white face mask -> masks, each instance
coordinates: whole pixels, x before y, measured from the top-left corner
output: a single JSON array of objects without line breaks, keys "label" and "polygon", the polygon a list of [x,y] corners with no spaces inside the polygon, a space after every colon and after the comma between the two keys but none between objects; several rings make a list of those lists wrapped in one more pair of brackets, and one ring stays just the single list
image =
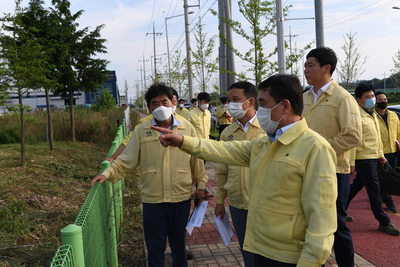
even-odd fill
[{"label": "white face mask", "polygon": [[179,104],[179,108],[183,108],[184,106],[184,104]]},{"label": "white face mask", "polygon": [[228,108],[231,116],[240,120],[241,119],[246,115],[248,109],[244,110],[243,111],[242,105],[248,101],[249,100],[248,98],[245,102],[241,103],[231,102],[228,104]]},{"label": "white face mask", "polygon": [[177,108],[177,106],[173,105],[172,108],[172,113],[176,113],[175,112]]},{"label": "white face mask", "polygon": [[259,107],[258,111],[257,112],[257,117],[262,128],[266,133],[274,134],[276,131],[280,121],[283,117],[284,115],[280,118],[278,122],[272,121],[271,118],[271,111],[281,103],[282,102],[280,102],[272,108],[267,108]]},{"label": "white face mask", "polygon": [[210,104],[201,104],[200,107],[200,109],[204,110],[203,111],[207,109],[208,109],[209,105]]},{"label": "white face mask", "polygon": [[172,107],[160,106],[153,110],[152,113],[153,117],[158,121],[162,121],[161,122],[168,120],[171,116],[173,112],[172,113],[173,108]]}]

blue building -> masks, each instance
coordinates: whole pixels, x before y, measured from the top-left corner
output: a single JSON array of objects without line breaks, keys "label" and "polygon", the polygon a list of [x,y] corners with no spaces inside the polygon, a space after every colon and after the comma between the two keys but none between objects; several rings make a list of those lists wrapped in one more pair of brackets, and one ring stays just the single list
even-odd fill
[{"label": "blue building", "polygon": [[109,90],[114,97],[116,101],[117,105],[120,105],[120,98],[119,91],[117,85],[116,71],[108,71],[107,78],[107,79],[104,83],[100,85],[97,91],[95,92],[89,93],[91,92],[85,92],[86,102],[86,104],[94,104],[104,90]]}]

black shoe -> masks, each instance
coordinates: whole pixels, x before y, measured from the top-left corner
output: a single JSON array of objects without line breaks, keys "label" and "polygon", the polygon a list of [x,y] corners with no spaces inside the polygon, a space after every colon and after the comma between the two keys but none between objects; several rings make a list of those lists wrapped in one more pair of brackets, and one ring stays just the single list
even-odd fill
[{"label": "black shoe", "polygon": [[194,256],[190,251],[186,250],[187,261],[188,260],[193,260],[194,258]]},{"label": "black shoe", "polygon": [[395,236],[400,235],[400,229],[399,229],[391,223],[390,222],[387,226],[383,226],[382,224],[379,225],[378,230],[382,231],[390,235],[394,235]]},{"label": "black shoe", "polygon": [[388,212],[393,213],[397,213],[397,210],[395,205],[391,206],[387,206],[389,205],[385,206],[387,207]]},{"label": "black shoe", "polygon": [[346,216],[346,221],[350,221],[348,222],[353,221],[354,221],[354,217],[353,217],[349,215]]}]

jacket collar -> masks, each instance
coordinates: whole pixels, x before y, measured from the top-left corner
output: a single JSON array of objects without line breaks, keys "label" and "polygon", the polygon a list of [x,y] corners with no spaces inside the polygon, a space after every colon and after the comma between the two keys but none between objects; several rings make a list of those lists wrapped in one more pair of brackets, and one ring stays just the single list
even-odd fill
[{"label": "jacket collar", "polygon": [[301,120],[288,130],[279,137],[277,141],[281,142],[282,144],[287,145],[289,144],[298,138],[301,134],[308,129],[308,125],[305,119],[302,116]]}]

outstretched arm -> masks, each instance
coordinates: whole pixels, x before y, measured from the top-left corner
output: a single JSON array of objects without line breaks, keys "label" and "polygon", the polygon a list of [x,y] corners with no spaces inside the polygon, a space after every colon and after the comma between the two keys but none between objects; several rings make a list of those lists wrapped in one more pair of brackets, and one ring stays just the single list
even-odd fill
[{"label": "outstretched arm", "polygon": [[164,128],[155,126],[151,126],[151,129],[156,130],[162,133],[162,134],[159,139],[160,139],[161,144],[165,147],[171,146],[175,147],[179,147],[182,145],[184,138],[183,136],[171,130]]}]

